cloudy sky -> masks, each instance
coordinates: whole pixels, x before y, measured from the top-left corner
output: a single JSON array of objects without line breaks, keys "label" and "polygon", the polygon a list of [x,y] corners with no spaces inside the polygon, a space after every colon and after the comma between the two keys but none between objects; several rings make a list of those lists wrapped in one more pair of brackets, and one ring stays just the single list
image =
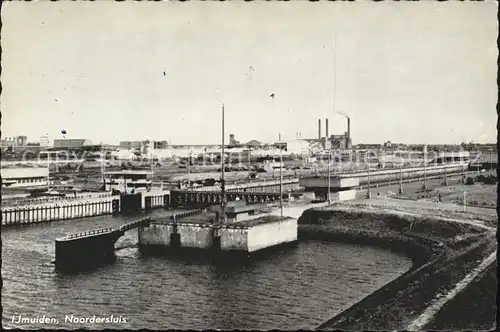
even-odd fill
[{"label": "cloudy sky", "polygon": [[64,128],[67,132],[66,138],[88,138],[95,142],[116,143],[121,140],[150,139],[165,139],[174,144],[220,143],[220,124],[221,102],[226,106],[226,134],[235,133],[240,142],[254,139],[269,141],[277,140],[280,132],[284,138],[293,139],[299,131],[304,138],[317,136],[317,118],[330,118],[330,133],[339,134],[346,130],[345,118],[335,112],[350,114],[353,143],[381,143],[387,140],[409,143],[459,143],[463,141],[496,142],[497,6],[495,2],[466,3],[434,2],[404,3],[385,2],[323,3],[244,3],[196,2],[176,3],[112,2],[96,3],[77,2],[7,3],[2,5],[2,137],[25,134],[31,141],[37,141],[42,134],[59,139]]}]

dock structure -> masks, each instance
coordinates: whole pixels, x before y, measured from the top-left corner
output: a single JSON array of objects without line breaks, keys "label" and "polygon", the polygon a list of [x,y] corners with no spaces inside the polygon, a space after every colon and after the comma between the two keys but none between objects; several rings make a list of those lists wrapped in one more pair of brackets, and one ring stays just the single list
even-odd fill
[{"label": "dock structure", "polygon": [[78,272],[87,270],[107,264],[114,261],[115,257],[115,243],[126,231],[146,225],[150,222],[150,218],[146,217],[126,224],[117,229],[108,228],[92,230],[68,235],[55,240],[55,265],[57,270],[63,272]]},{"label": "dock structure", "polygon": [[[162,220],[152,221],[147,225],[139,228],[139,245],[142,250],[167,250],[172,249],[176,252],[182,249],[208,251],[218,254],[234,253],[246,255],[250,255],[260,250],[284,244],[292,243],[297,241],[297,218],[275,216],[259,211],[264,205],[247,205],[243,203],[234,204],[230,202],[225,208],[227,219],[226,223],[216,222],[218,216],[211,218],[207,216],[181,220]],[[208,210],[218,215],[223,212],[219,207],[215,206]]]},{"label": "dock structure", "polygon": [[[220,204],[222,197],[221,189],[216,190],[211,188],[197,188],[190,190],[167,190],[144,192],[133,194],[112,195],[106,192],[102,192],[91,196],[85,195],[63,197],[56,199],[43,199],[30,200],[24,199],[17,204],[3,205],[1,210],[2,214],[2,226],[6,226],[41,223],[59,220],[65,220],[103,215],[133,212],[158,208],[186,206],[187,207],[196,207],[209,204]],[[250,203],[273,202],[279,200],[280,190],[279,180],[266,180],[227,186],[225,196],[228,201],[233,201],[240,198]],[[297,190],[299,186],[299,181],[296,177],[283,180],[283,190],[297,196]]]},{"label": "dock structure", "polygon": [[[280,178],[278,183],[267,182],[269,189],[275,188],[274,192],[256,192],[242,186],[239,190],[227,191],[225,180],[224,127],[224,104],[222,104],[222,146],[221,169],[221,186],[220,191],[171,191],[171,206],[181,206],[201,204],[217,205],[210,208],[211,213],[215,213],[215,218],[201,221],[185,222],[180,223],[175,220],[161,223],[150,223],[146,226],[139,228],[139,245],[143,248],[159,247],[163,249],[173,248],[177,250],[184,249],[196,249],[218,253],[236,252],[248,255],[254,252],[283,244],[297,242],[298,222],[297,218],[267,215],[248,219],[249,216],[253,216],[268,203],[279,201],[282,209],[283,195],[283,181],[282,170],[283,164],[280,156]],[[293,179],[287,185],[298,186],[298,181]]]}]

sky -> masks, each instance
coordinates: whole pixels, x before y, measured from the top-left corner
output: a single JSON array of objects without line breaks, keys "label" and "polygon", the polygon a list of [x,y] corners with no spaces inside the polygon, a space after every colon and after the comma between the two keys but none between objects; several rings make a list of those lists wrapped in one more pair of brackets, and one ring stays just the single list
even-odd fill
[{"label": "sky", "polygon": [[353,144],[385,142],[459,144],[463,141],[496,142],[497,64],[497,6],[496,2],[306,2],[119,2],[9,2],[2,5],[2,93],[0,97],[2,116],[2,137],[26,135],[29,141],[38,141],[43,134],[53,138],[62,138],[61,130],[66,130],[65,138],[86,138],[97,144],[101,142],[115,144],[122,140],[166,140],[173,144],[216,144],[221,142],[221,104],[225,105],[226,138],[233,132],[242,143],[254,139],[266,142],[277,141],[280,132],[283,139],[294,139],[299,131],[302,138],[317,138],[317,122],[321,117],[324,135],[325,118],[329,118],[329,134],[340,134],[346,131],[346,120],[339,112],[351,116],[351,133]]}]

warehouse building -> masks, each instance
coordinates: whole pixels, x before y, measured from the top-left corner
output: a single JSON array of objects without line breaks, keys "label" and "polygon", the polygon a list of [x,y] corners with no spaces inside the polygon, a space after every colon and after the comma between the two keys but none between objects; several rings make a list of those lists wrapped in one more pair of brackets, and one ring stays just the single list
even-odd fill
[{"label": "warehouse building", "polygon": [[93,146],[92,142],[90,140],[86,139],[56,139],[55,138],[53,147],[57,150],[71,150],[84,149],[82,148]]}]

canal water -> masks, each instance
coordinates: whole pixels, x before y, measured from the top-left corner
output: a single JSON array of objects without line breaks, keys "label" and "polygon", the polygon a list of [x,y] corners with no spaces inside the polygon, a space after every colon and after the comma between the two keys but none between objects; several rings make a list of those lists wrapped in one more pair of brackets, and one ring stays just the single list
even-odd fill
[{"label": "canal water", "polygon": [[[115,227],[138,217],[103,216],[82,220],[63,221],[18,228],[2,229],[2,304],[3,308],[2,323],[5,328],[78,328],[101,329],[105,328],[194,329],[311,329],[352,305],[408,270],[412,266],[409,259],[384,250],[369,247],[317,241],[300,242],[296,247],[265,255],[242,266],[216,266],[202,260],[189,260],[141,255],[134,245],[137,241],[137,231],[130,231],[117,242],[117,260],[113,265],[83,274],[71,276],[58,274],[54,270],[54,239],[67,234],[102,227]],[[71,315],[75,318],[112,318],[116,323],[73,323],[65,320]],[[26,318],[47,317],[58,321],[53,323],[33,323],[15,324],[19,314]],[[153,213],[157,217],[167,212],[158,211]]]}]

